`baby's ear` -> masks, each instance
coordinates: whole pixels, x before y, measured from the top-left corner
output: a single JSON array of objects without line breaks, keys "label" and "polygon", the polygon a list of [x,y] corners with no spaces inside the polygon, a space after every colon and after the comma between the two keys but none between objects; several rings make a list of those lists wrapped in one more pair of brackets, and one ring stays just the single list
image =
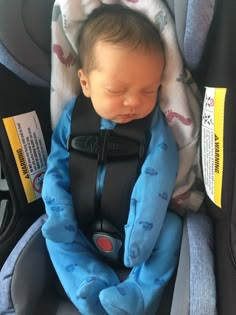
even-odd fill
[{"label": "baby's ear", "polygon": [[78,71],[78,75],[80,82],[80,83],[83,93],[86,97],[90,97],[90,92],[88,78],[83,69],[79,69]]}]

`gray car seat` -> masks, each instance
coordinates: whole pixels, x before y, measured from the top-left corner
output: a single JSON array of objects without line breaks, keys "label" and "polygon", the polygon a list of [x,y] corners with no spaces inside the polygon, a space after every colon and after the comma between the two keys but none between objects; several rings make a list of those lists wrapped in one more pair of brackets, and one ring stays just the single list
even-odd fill
[{"label": "gray car seat", "polygon": [[[2,269],[0,275],[0,314],[33,315],[45,314],[54,315],[80,314],[67,298],[58,281],[49,259],[41,232],[41,227],[46,218],[43,212],[43,205],[38,201],[36,208],[40,210],[32,216],[27,215],[27,219],[22,225],[19,220],[11,224],[11,213],[17,212],[17,202],[12,202],[11,186],[6,181],[3,167],[0,184],[1,202],[1,211],[0,216],[4,217],[0,231],[0,248]],[[20,80],[26,82],[28,90],[36,86],[44,89],[49,95],[50,77],[50,24],[53,1],[5,0],[0,0],[0,53],[1,73],[4,74],[9,71]],[[175,276],[167,288],[158,314],[186,315],[191,314],[216,315],[216,299],[213,254],[213,233],[211,219],[205,214],[204,203],[200,213],[194,214],[186,214],[184,220],[184,226],[179,266]],[[193,20],[199,16],[196,10],[196,1],[176,1],[168,0],[167,2],[175,18],[176,30],[180,48],[190,69],[198,76],[198,68],[213,13],[214,1],[205,1],[205,8],[208,19],[199,25],[203,28],[198,37],[199,44],[195,50],[191,45],[191,38],[195,37]],[[122,270],[118,270],[119,277],[124,277],[126,273]],[[50,137],[47,130],[45,137]]]}]

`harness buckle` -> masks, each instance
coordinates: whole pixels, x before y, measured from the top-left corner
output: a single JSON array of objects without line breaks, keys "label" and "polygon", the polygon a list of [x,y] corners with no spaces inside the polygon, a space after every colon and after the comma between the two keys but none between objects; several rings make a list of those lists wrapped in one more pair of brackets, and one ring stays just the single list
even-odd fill
[{"label": "harness buckle", "polygon": [[123,245],[123,242],[119,239],[108,234],[108,233],[101,232],[97,232],[92,235],[92,240],[98,250],[102,255],[103,256],[110,260],[115,261],[119,260],[120,258],[121,249]]},{"label": "harness buckle", "polygon": [[112,263],[123,265],[124,245],[124,233],[114,226],[111,222],[106,220],[106,219],[101,217],[97,217],[97,218],[93,223],[88,229],[87,233],[87,237],[92,240],[93,243],[101,255],[103,257]]},{"label": "harness buckle", "polygon": [[69,136],[67,143],[67,150],[73,149],[83,154],[85,154],[91,157],[97,157],[98,161],[103,163],[108,159],[130,158],[134,158],[143,159],[145,152],[145,144],[137,141],[130,138],[121,136],[110,130],[100,130],[100,132],[96,134],[73,136]]}]

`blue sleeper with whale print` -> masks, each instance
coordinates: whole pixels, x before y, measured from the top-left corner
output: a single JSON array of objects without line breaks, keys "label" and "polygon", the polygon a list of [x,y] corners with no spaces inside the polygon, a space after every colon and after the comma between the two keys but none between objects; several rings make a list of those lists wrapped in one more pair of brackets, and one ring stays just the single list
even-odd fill
[{"label": "blue sleeper with whale print", "polygon": [[[151,126],[151,137],[146,158],[142,166],[141,173],[133,187],[127,223],[124,228],[125,232],[124,265],[130,269],[130,273],[124,281],[120,281],[114,269],[102,259],[94,245],[84,236],[83,232],[79,229],[70,191],[69,166],[69,153],[67,149],[67,140],[70,133],[71,115],[75,102],[74,98],[66,107],[54,132],[52,138],[51,152],[48,159],[42,194],[44,201],[48,218],[42,228],[51,260],[67,295],[83,315],[152,315],[156,314],[164,288],[171,277],[177,265],[182,234],[182,221],[179,216],[168,210],[170,199],[173,191],[178,170],[178,154],[176,144],[163,115],[157,105],[154,111]],[[101,129],[114,129],[114,123],[109,120],[101,119]],[[98,183],[102,186],[102,181],[98,179]]]}]

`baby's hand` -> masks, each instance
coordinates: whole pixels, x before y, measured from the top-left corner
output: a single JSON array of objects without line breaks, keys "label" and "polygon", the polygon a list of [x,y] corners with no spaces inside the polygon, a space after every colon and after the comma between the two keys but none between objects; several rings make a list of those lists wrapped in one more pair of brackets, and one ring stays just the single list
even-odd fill
[{"label": "baby's hand", "polygon": [[141,244],[137,242],[133,242],[132,244],[125,249],[124,259],[124,263],[126,267],[131,268],[142,264],[146,261],[147,261],[150,256],[152,251],[146,247],[145,249],[145,244]]},{"label": "baby's hand", "polygon": [[135,200],[131,200],[130,213],[129,212],[128,222],[125,228],[125,241],[124,262],[125,266],[130,267],[138,266],[148,260],[152,252],[158,237],[159,232],[157,227],[150,221],[148,221],[138,215],[136,209],[137,205]]}]

